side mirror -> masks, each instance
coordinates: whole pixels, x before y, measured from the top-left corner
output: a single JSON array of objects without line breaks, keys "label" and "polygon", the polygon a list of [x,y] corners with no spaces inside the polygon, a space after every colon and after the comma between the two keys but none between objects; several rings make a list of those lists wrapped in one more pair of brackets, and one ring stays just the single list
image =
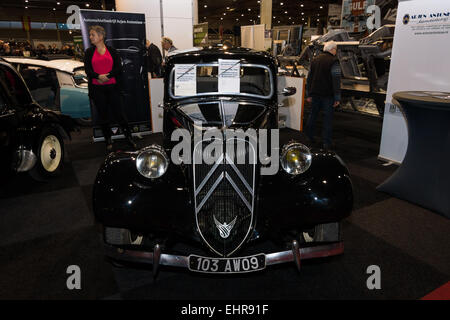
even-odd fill
[{"label": "side mirror", "polygon": [[291,96],[295,94],[296,94],[296,88],[294,87],[287,87],[283,89],[281,94],[284,96]]}]

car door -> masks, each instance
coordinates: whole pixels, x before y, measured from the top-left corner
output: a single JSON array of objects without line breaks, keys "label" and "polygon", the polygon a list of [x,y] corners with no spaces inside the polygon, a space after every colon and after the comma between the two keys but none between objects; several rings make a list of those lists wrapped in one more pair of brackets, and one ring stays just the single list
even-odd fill
[{"label": "car door", "polygon": [[17,129],[18,125],[18,120],[16,112],[16,108],[14,108],[14,99],[10,99],[16,92],[20,92],[20,90],[10,90],[15,87],[14,75],[12,71],[0,65],[0,173],[5,173],[10,168],[14,150],[18,143]]},{"label": "car door", "polygon": [[27,85],[34,99],[43,107],[53,110],[59,110],[59,84],[56,72],[54,69],[31,65],[22,64],[19,70]]}]

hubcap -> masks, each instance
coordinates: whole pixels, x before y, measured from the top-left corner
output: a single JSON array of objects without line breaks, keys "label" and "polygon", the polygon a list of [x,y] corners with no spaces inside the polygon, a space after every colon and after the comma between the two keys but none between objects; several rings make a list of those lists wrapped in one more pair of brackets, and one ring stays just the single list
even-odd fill
[{"label": "hubcap", "polygon": [[61,159],[62,152],[61,145],[57,137],[53,135],[48,135],[44,140],[41,145],[40,156],[41,162],[43,167],[46,171],[51,172],[55,171],[59,166]]}]

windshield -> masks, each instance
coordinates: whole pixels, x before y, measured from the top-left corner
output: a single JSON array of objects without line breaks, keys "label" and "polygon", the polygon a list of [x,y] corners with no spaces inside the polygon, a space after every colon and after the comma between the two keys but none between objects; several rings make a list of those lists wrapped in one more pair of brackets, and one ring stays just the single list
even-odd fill
[{"label": "windshield", "polygon": [[267,66],[259,65],[241,64],[239,60],[223,60],[219,63],[211,64],[176,64],[172,70],[170,76],[170,94],[173,98],[177,99],[185,97],[224,94],[270,98],[273,93],[273,87],[271,71]]}]

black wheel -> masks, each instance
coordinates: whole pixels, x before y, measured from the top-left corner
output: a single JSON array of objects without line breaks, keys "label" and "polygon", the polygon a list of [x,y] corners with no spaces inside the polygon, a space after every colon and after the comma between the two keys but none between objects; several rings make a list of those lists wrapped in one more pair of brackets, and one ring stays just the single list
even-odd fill
[{"label": "black wheel", "polygon": [[57,175],[61,172],[64,160],[64,142],[58,132],[55,128],[48,127],[43,129],[41,133],[37,144],[34,149],[35,154],[37,158],[37,161],[33,169],[29,172],[32,177],[37,180],[46,180],[46,179]]},{"label": "black wheel", "polygon": [[336,223],[321,224],[316,226],[312,229],[302,233],[303,239],[302,243],[319,242],[334,242],[341,241],[342,238],[341,233],[341,222],[334,222]]}]

